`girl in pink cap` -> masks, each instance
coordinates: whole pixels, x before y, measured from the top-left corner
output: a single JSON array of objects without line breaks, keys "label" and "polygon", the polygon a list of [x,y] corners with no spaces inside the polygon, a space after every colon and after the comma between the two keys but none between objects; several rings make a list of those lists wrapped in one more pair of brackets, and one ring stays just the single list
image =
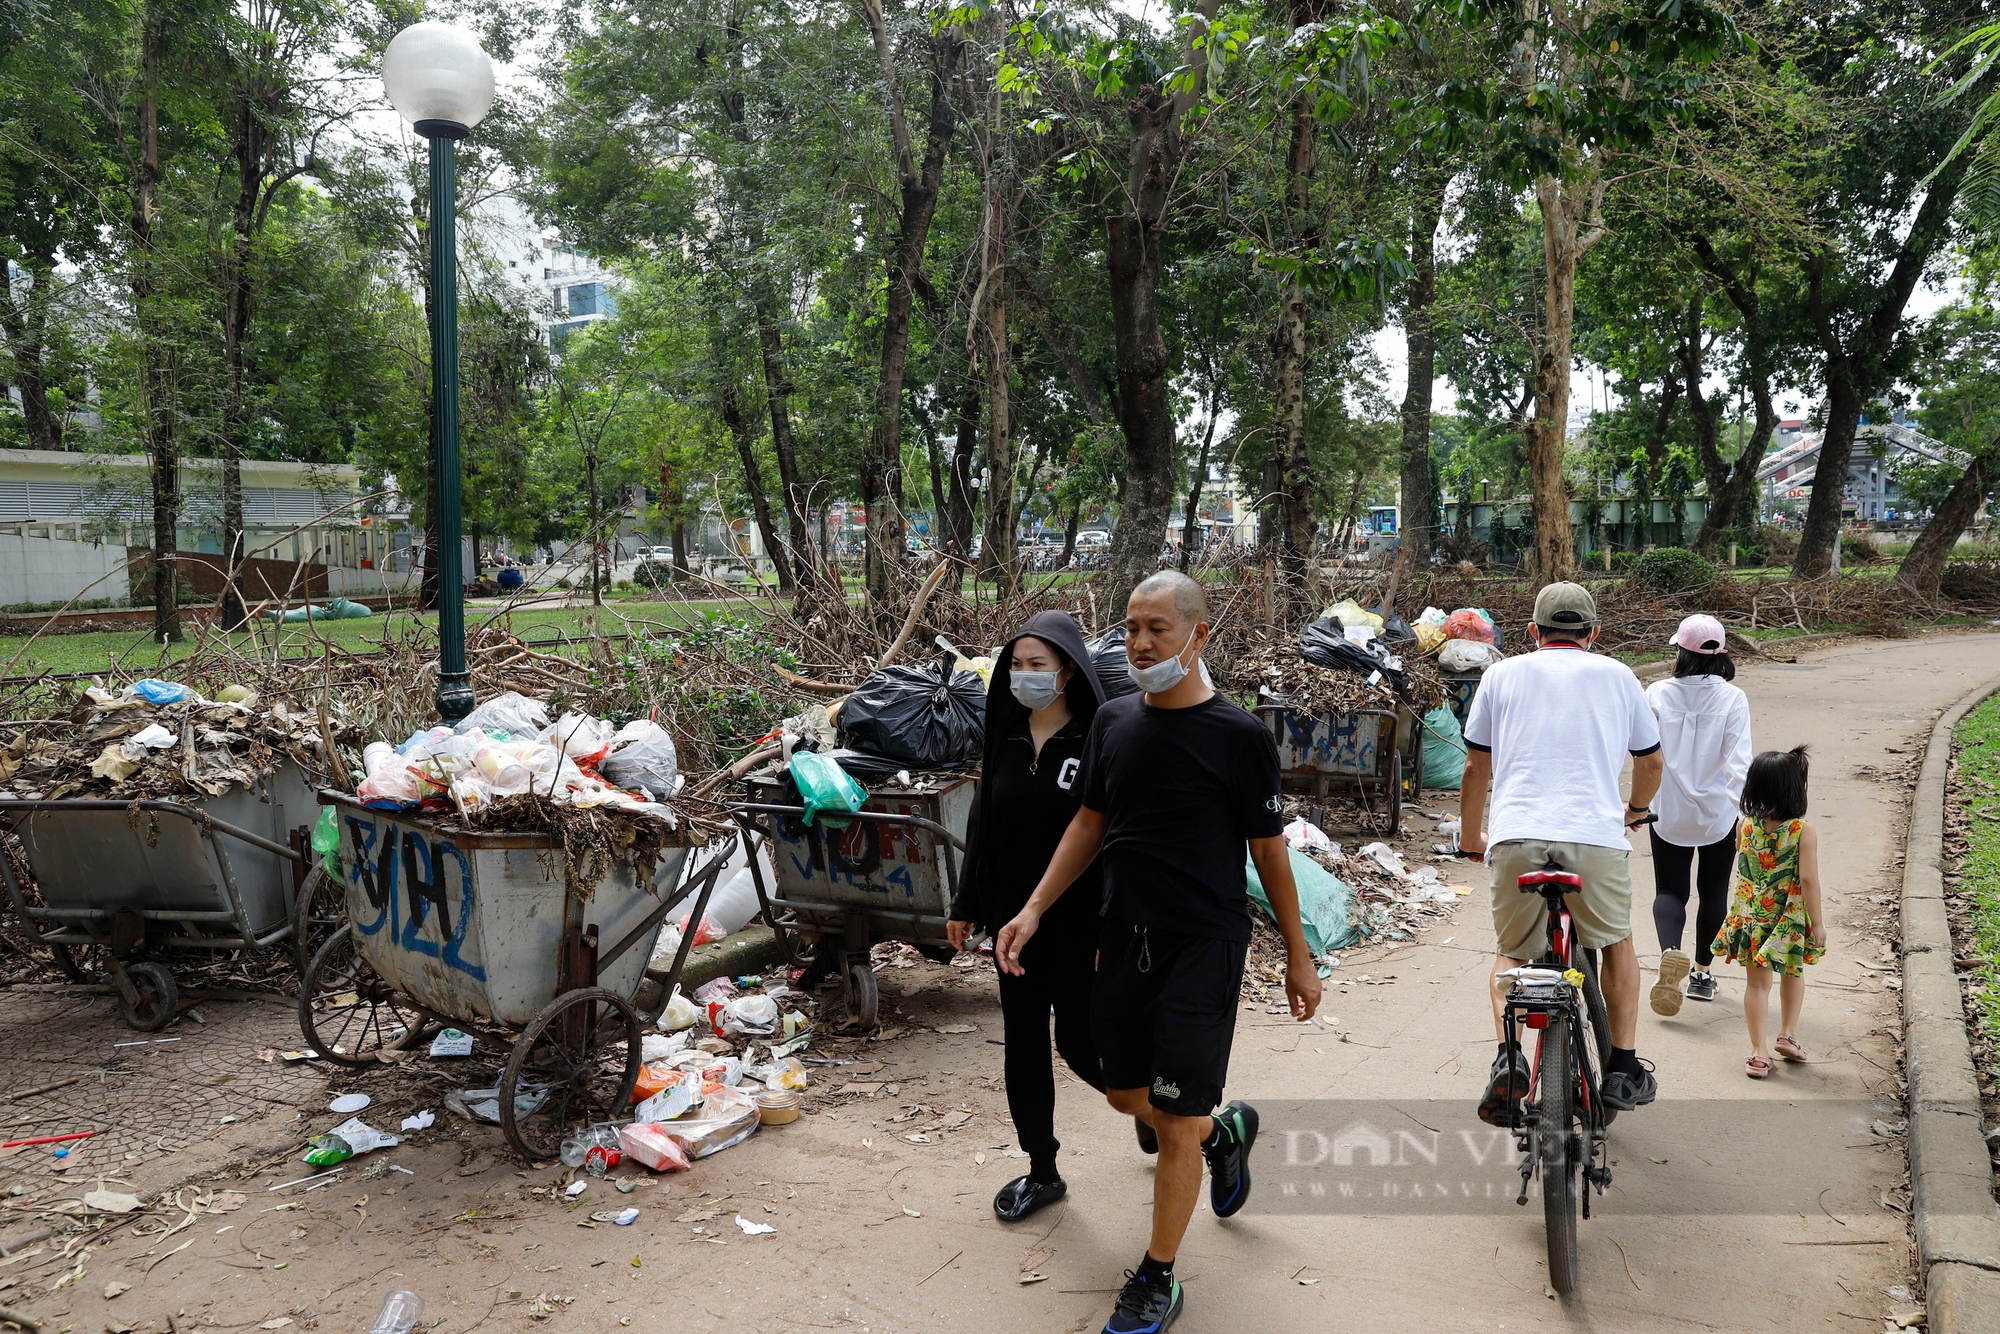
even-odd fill
[{"label": "girl in pink cap", "polygon": [[[1655,807],[1658,818],[1650,833],[1656,888],[1652,911],[1662,952],[1657,981],[1651,993],[1651,1007],[1664,1017],[1679,1013],[1684,997],[1711,1002],[1716,994],[1711,943],[1727,915],[1735,856],[1739,800],[1753,753],[1749,704],[1743,691],[1731,684],[1735,669],[1726,649],[1726,630],[1715,617],[1699,613],[1683,620],[1669,643],[1678,651],[1673,676],[1649,686],[1647,698],[1659,721],[1664,772]],[[1682,950],[1692,875],[1697,899],[1694,960]]]}]

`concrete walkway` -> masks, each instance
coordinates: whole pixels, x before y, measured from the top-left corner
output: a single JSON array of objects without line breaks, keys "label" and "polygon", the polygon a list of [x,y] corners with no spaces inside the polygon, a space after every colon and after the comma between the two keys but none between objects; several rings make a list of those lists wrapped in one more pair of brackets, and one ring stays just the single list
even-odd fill
[{"label": "concrete walkway", "polygon": [[[1905,1160],[1895,1099],[1899,1023],[1891,946],[1907,785],[1932,719],[1994,669],[2000,636],[1942,637],[1841,647],[1793,664],[1746,665],[1737,681],[1751,696],[1758,749],[1813,743],[1812,813],[1820,828],[1832,934],[1828,959],[1814,969],[1800,1036],[1814,1060],[1756,1084],[1743,1077],[1742,970],[1725,968],[1716,1005],[1689,1004],[1671,1021],[1645,1012],[1638,1045],[1659,1071],[1662,1099],[1612,1127],[1613,1186],[1583,1230],[1579,1292],[1559,1303],[1546,1295],[1542,1210],[1512,1204],[1517,1175],[1469,1169],[1488,1139],[1471,1108],[1493,1050],[1484,996],[1492,937],[1481,888],[1456,917],[1410,948],[1348,956],[1339,976],[1371,978],[1330,989],[1325,1012],[1350,1041],[1247,1010],[1239,1027],[1230,1094],[1258,1102],[1267,1133],[1257,1152],[1258,1204],[1226,1225],[1198,1215],[1178,1269],[1193,1280],[1183,1330],[1418,1327],[1437,1320],[1477,1329],[1567,1326],[1605,1330],[1683,1328],[1873,1329],[1898,1301],[1884,1290],[1910,1281]],[[1142,1251],[1150,1171],[1117,1125],[1086,1139],[1068,1172],[1074,1202],[1051,1242],[1067,1237],[1059,1282],[1007,1294],[1020,1245],[975,1265],[971,1256],[927,1284],[979,1303],[999,1327],[1057,1329],[1100,1314],[1108,1298],[1059,1290],[1111,1286]],[[1330,1163],[1346,1130],[1359,1163],[1372,1148],[1368,1129],[1385,1135],[1399,1171],[1340,1171]],[[1648,973],[1658,953],[1650,918],[1651,862],[1635,855],[1635,928]],[[1313,1181],[1401,1186],[1398,1198],[1336,1205],[1309,1196]],[[1098,1130],[1106,1119],[1079,1095],[1062,1119]],[[1330,1137],[1319,1173],[1304,1167],[1323,1149],[1312,1130]],[[1487,1204],[1489,1183],[1504,1180],[1504,1202]]]}]

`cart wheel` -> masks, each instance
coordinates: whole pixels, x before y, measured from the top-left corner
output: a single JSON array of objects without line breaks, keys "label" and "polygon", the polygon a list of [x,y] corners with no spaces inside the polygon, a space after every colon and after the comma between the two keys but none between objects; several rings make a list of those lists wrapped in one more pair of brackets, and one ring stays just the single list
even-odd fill
[{"label": "cart wheel", "polygon": [[137,1004],[124,1004],[126,1022],[136,1031],[157,1032],[172,1022],[178,1012],[178,988],[170,970],[158,962],[142,961],[127,966],[127,974],[138,995]]},{"label": "cart wheel", "polygon": [[783,954],[791,966],[811,968],[815,961],[815,943],[800,933],[796,917],[787,913],[782,920],[775,915],[768,915],[766,919]]},{"label": "cart wheel", "polygon": [[345,921],[345,893],[338,881],[326,873],[323,863],[316,860],[293,902],[292,915],[294,956],[301,978],[326,941]]},{"label": "cart wheel", "polygon": [[1404,791],[1405,761],[1401,753],[1392,754],[1390,778],[1388,786],[1388,813],[1387,833],[1392,837],[1400,832],[1403,808],[1407,799]]},{"label": "cart wheel", "polygon": [[513,1048],[498,1087],[502,1129],[509,1143],[531,1162],[557,1159],[564,1139],[575,1130],[593,1123],[627,1119],[642,1060],[642,1026],[637,1011],[617,992],[593,987],[562,993],[530,1022]]},{"label": "cart wheel", "polygon": [[860,959],[849,961],[843,974],[843,991],[851,1021],[858,1030],[865,1032],[875,1028],[879,1018],[879,991],[875,974],[868,958],[864,955]]},{"label": "cart wheel", "polygon": [[297,1006],[301,1030],[312,1049],[338,1064],[362,1068],[376,1067],[380,1052],[402,1050],[421,1039],[425,1016],[421,1010],[400,998],[358,953],[352,924],[340,926],[322,945],[303,974]]}]

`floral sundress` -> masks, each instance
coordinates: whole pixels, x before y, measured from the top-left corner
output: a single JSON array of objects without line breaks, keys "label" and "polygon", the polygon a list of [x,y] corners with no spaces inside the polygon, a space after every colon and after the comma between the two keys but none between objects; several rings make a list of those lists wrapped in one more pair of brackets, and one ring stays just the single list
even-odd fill
[{"label": "floral sundress", "polygon": [[1818,962],[1825,948],[1815,943],[1799,874],[1800,841],[1804,820],[1792,820],[1767,833],[1760,821],[1744,817],[1739,824],[1735,881],[1728,916],[1711,945],[1711,952],[1732,962],[1758,965],[1789,976],[1801,976],[1804,965]]}]

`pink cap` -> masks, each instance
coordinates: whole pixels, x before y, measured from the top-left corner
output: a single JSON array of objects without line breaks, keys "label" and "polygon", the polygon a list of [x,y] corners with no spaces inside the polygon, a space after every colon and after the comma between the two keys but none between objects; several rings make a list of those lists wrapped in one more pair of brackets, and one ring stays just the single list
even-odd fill
[{"label": "pink cap", "polygon": [[1718,619],[1705,613],[1685,617],[1670,640],[1671,645],[1697,653],[1711,654],[1726,651],[1726,630]]}]

